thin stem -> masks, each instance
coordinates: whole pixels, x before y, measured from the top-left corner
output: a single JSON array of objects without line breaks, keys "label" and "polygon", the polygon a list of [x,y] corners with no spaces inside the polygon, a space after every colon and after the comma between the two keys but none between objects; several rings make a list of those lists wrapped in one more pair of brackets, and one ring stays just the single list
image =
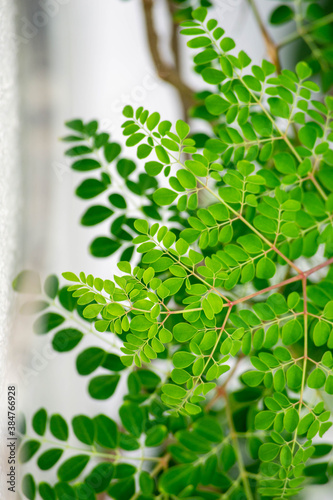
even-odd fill
[{"label": "thin stem", "polygon": [[224,396],[226,404],[226,413],[232,441],[233,441],[236,454],[241,477],[246,495],[247,500],[253,500],[253,497],[247,474],[244,463],[236,431],[235,431],[231,409],[229,400],[227,392],[225,392]]},{"label": "thin stem", "polygon": [[[298,409],[299,421],[301,418],[301,412],[303,407],[303,403],[304,391],[306,383],[306,375],[308,356],[308,318],[307,295],[306,287],[307,285],[307,277],[303,276],[302,280],[303,300],[304,327],[304,341],[303,358],[302,377],[299,400],[297,404],[298,405]],[[293,456],[297,442],[297,427],[294,432],[293,438],[291,442],[291,450]],[[284,483],[283,490],[280,498],[284,498],[286,492],[288,479],[288,473]],[[288,471],[289,472],[292,466],[289,466]]]},{"label": "thin stem", "polygon": [[333,263],[333,256],[331,258],[320,264],[304,272],[302,270],[301,273],[293,277],[253,293],[245,297],[240,298],[230,302],[230,304],[226,304],[223,306],[231,305],[235,305],[248,300],[255,297],[286,285],[301,280],[305,277],[307,277],[313,274],[317,271],[328,266]]},{"label": "thin stem", "polygon": [[290,43],[319,28],[333,22],[333,13],[331,13],[317,20],[306,26],[303,26],[293,33],[289,35],[277,44],[277,49],[279,50],[286,45]]},{"label": "thin stem", "polygon": [[[62,448],[65,450],[69,450],[83,453],[88,454],[94,457],[106,459],[115,463],[116,463],[122,460],[147,461],[151,461],[156,462],[160,461],[160,457],[137,457],[135,456],[131,457],[123,455],[115,450],[110,450],[114,453],[107,453],[99,452],[94,449],[87,449],[76,447],[60,441],[51,440],[46,438],[41,438],[38,435],[37,439],[42,443],[48,444],[58,448]],[[28,435],[24,435],[17,433],[22,438],[26,440],[36,440],[36,438]]]}]

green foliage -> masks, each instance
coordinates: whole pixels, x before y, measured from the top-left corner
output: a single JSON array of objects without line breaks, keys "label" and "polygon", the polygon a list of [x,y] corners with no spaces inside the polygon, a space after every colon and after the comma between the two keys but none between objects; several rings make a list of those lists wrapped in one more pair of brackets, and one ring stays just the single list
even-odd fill
[{"label": "green foliage", "polygon": [[[90,251],[95,257],[104,258],[109,256],[122,249],[121,258],[125,260],[131,259],[134,249],[132,242],[133,238],[137,233],[134,225],[135,219],[132,213],[144,214],[148,220],[162,220],[160,208],[153,198],[153,194],[159,186],[157,180],[149,175],[154,167],[147,168],[147,172],[136,174],[137,166],[135,162],[129,159],[121,157],[121,145],[111,141],[108,133],[99,131],[97,121],[85,123],[78,119],[66,123],[72,135],[64,136],[63,141],[76,145],[68,149],[65,154],[74,160],[71,166],[74,171],[85,175],[85,179],[78,185],[75,193],[80,199],[88,201],[96,199],[96,203],[89,206],[83,214],[81,220],[81,224],[86,227],[97,226],[107,221],[110,225],[109,234],[98,236],[93,240],[90,246]],[[171,210],[168,219],[183,225],[187,224],[175,210]],[[138,158],[144,158],[152,151],[147,145],[144,156],[142,148],[138,147]],[[129,145],[135,145],[140,139],[140,135],[133,133]],[[150,120],[150,126],[154,126],[154,122]],[[134,125],[133,132],[137,129]]]},{"label": "green foliage", "polygon": [[292,27],[292,32],[278,43],[278,48],[289,47],[296,40],[302,40],[298,50],[311,68],[314,74],[319,73],[321,78],[322,84],[325,91],[329,90],[333,83],[333,71],[332,58],[333,36],[333,17],[332,6],[330,2],[311,2],[301,1],[299,2],[290,2],[276,6],[272,11],[270,15],[270,22],[273,26],[280,26],[288,23],[288,27]]},{"label": "green foliage", "polygon": [[[333,204],[332,97],[321,98],[318,85],[312,81],[310,65],[299,61],[295,71],[283,70],[277,75],[273,64],[265,60],[258,67],[243,50],[237,54],[234,43],[212,18],[208,20],[206,8],[197,9],[182,25],[183,36],[189,36],[188,47],[195,49],[194,68],[210,86],[203,105],[213,119],[211,135],[200,148],[186,123],[179,119],[174,127],[157,113],[125,106],[123,132],[127,144],[144,163],[145,172],[134,181],[129,178],[136,168],[132,160],[116,160],[121,148],[98,130],[98,123],[75,120],[66,124],[77,134],[77,144],[66,152],[71,157],[80,157],[73,165],[74,170],[99,170],[100,178],[83,182],[78,190],[82,198],[94,197],[110,188],[111,176],[92,155],[101,150],[107,163],[125,180],[120,192],[108,193],[111,206],[97,205],[85,212],[83,223],[90,226],[112,217],[128,226],[109,238],[101,237],[93,242],[94,255],[108,256],[128,241],[130,246],[119,256],[118,273],[105,279],[66,271],[63,276],[70,284],[59,289],[55,276],[46,280],[43,293],[22,307],[24,314],[38,313],[34,326],[36,333],[52,336],[52,347],[60,353],[74,350],[78,375],[89,377],[87,389],[91,397],[100,400],[111,398],[121,384],[124,388],[116,419],[102,413],[94,417],[79,413],[69,423],[59,414],[48,415],[43,408],[32,417],[32,429],[23,434],[20,457],[24,463],[35,457],[40,470],[55,470],[53,484],[37,483],[31,475],[24,476],[22,488],[25,497],[35,499],[37,489],[42,498],[94,498],[102,491],[115,500],[165,498],[214,499],[296,498],[306,484],[325,484],[333,473],[330,458],[332,445],[321,440],[332,424],[329,407],[333,390],[333,243],[332,210]],[[155,209],[157,216],[128,219],[124,212],[130,203],[127,190]],[[281,23],[293,15],[289,7],[275,10],[272,22]],[[77,347],[85,334],[98,337],[100,346]],[[24,294],[27,290],[22,272],[13,287]],[[39,281],[33,274],[33,293],[41,293]]]}]

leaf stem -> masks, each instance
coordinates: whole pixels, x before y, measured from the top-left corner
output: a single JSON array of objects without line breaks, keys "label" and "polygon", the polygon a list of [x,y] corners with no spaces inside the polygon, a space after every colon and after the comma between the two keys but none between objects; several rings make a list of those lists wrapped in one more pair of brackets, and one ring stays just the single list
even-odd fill
[{"label": "leaf stem", "polygon": [[300,38],[303,38],[304,35],[308,34],[317,29],[333,22],[333,12],[323,17],[306,26],[303,26],[293,33],[285,37],[282,41],[277,44],[277,49],[279,50],[288,44]]},{"label": "leaf stem", "polygon": [[237,434],[235,430],[233,420],[229,399],[227,392],[225,390],[224,396],[226,404],[225,409],[226,407],[226,413],[232,441],[233,441],[237,457],[238,467],[239,465],[240,474],[244,487],[245,492],[247,500],[253,500],[253,497],[246,470],[241,452]]}]

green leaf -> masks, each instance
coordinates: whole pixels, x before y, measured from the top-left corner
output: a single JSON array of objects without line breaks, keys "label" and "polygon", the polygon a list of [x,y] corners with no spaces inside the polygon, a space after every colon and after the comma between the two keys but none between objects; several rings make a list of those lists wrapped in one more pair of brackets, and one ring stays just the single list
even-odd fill
[{"label": "green leaf", "polygon": [[317,133],[315,128],[310,125],[306,125],[302,127],[301,127],[298,133],[299,138],[302,144],[308,148],[312,150],[316,142],[317,137]]},{"label": "green leaf", "polygon": [[22,482],[22,491],[25,496],[30,500],[34,500],[36,496],[36,485],[33,477],[31,474],[27,474],[23,477]]},{"label": "green leaf", "polygon": [[96,435],[96,442],[103,447],[109,449],[115,449],[118,444],[118,432],[116,423],[108,417],[101,414],[94,418],[95,431]]},{"label": "green leaf", "polygon": [[75,348],[79,343],[83,337],[83,333],[75,329],[69,328],[62,330],[58,331],[53,338],[52,342],[52,346],[55,351],[62,352],[67,352]]},{"label": "green leaf", "polygon": [[52,299],[54,299],[57,295],[59,287],[59,282],[58,277],[54,275],[49,275],[45,281],[44,286],[45,293]]},{"label": "green leaf", "polygon": [[111,463],[104,462],[97,465],[89,474],[85,479],[85,483],[96,493],[100,493],[106,491],[109,485],[114,473],[114,465]]},{"label": "green leaf", "polygon": [[136,167],[135,163],[131,160],[125,159],[120,159],[117,163],[117,170],[119,174],[122,178],[127,179],[130,174],[135,171]]},{"label": "green leaf", "polygon": [[301,325],[297,319],[296,319],[288,321],[283,327],[282,330],[282,340],[284,344],[288,346],[293,344],[299,340],[303,335],[303,330]]},{"label": "green leaf", "polygon": [[159,486],[160,490],[166,494],[170,495],[174,495],[178,496],[180,492],[186,488],[191,483],[195,470],[193,466],[185,464],[177,465],[165,471],[160,478],[159,482]]},{"label": "green leaf", "polygon": [[57,474],[60,481],[68,482],[73,480],[77,478],[82,472],[90,460],[90,456],[81,454],[70,458],[63,463],[59,468]]},{"label": "green leaf", "polygon": [[56,313],[50,312],[51,313],[46,313],[39,317],[34,323],[33,328],[35,333],[39,334],[43,334],[47,333],[53,329],[57,328],[59,326],[65,321],[64,317]]},{"label": "green leaf", "polygon": [[62,482],[57,482],[54,487],[57,497],[57,499],[64,498],[68,498],[70,499],[75,498],[76,494],[74,490],[69,484]]},{"label": "green leaf", "polygon": [[111,195],[110,194],[109,199],[110,203],[117,208],[122,209],[126,209],[127,205],[125,198],[122,195],[115,193]]},{"label": "green leaf", "polygon": [[302,369],[297,365],[293,365],[289,368],[288,368],[286,376],[288,385],[291,390],[297,391],[300,389],[302,382]]},{"label": "green leaf", "polygon": [[333,318],[333,301],[329,301],[325,306],[323,313],[324,317],[330,320],[332,320]]},{"label": "green leaf", "polygon": [[144,413],[141,407],[133,403],[127,402],[119,408],[119,414],[122,423],[126,430],[131,433],[134,437],[139,438],[143,431],[144,427],[145,418]]},{"label": "green leaf", "polygon": [[96,257],[102,258],[107,257],[111,255],[117,251],[120,247],[121,245],[119,242],[107,237],[97,237],[92,243],[90,247],[91,254]]},{"label": "green leaf", "polygon": [[97,196],[106,190],[107,186],[102,182],[96,179],[87,179],[81,183],[76,190],[75,193],[79,198],[84,199],[89,199],[93,198]]},{"label": "green leaf", "polygon": [[20,449],[19,455],[19,459],[21,463],[23,463],[27,462],[36,454],[42,444],[38,441],[34,440],[29,440],[24,442]]},{"label": "green leaf", "polygon": [[275,9],[272,13],[270,19],[271,24],[276,25],[283,24],[291,20],[294,16],[294,12],[290,6],[286,5],[281,5]]},{"label": "green leaf", "polygon": [[40,455],[37,462],[38,466],[41,470],[48,470],[52,468],[60,459],[62,455],[64,450],[59,448],[51,448],[53,449],[49,449]]},{"label": "green leaf", "polygon": [[286,445],[282,447],[280,455],[280,459],[282,466],[284,466],[286,468],[290,466],[292,462],[292,458],[293,458],[292,452],[289,446],[290,445]]},{"label": "green leaf", "polygon": [[210,95],[210,96],[206,98],[205,103],[207,110],[213,115],[218,116],[222,114],[230,107],[230,103],[218,95]]},{"label": "green leaf", "polygon": [[89,393],[92,398],[99,400],[104,400],[110,398],[114,393],[117,387],[120,377],[119,375],[101,375],[91,379],[88,388]]},{"label": "green leaf", "polygon": [[309,66],[306,62],[302,61],[296,64],[296,72],[299,78],[303,80],[308,78],[311,76],[312,72]]},{"label": "green leaf", "polygon": [[97,205],[89,208],[87,210],[84,214],[81,219],[81,224],[85,226],[92,226],[98,224],[103,221],[110,217],[113,213],[113,211],[107,207],[101,205]]},{"label": "green leaf", "polygon": [[78,171],[89,171],[101,168],[101,164],[96,160],[92,158],[84,158],[73,163],[71,166],[72,169]]},{"label": "green leaf", "polygon": [[242,375],[242,379],[245,384],[251,387],[255,387],[261,384],[261,381],[262,383],[264,377],[264,373],[256,371],[248,371]]},{"label": "green leaf", "polygon": [[285,414],[284,419],[284,426],[287,431],[291,433],[295,431],[298,425],[299,421],[299,416],[298,411],[294,408],[289,408]]},{"label": "green leaf", "polygon": [[260,259],[257,265],[256,270],[256,274],[258,278],[265,279],[269,279],[271,278],[275,275],[276,269],[275,265],[272,260],[271,260],[267,257],[262,257],[264,258]]},{"label": "green leaf", "polygon": [[154,200],[158,205],[163,206],[172,204],[175,199],[177,198],[178,194],[175,192],[167,188],[159,188],[154,192],[153,196]]},{"label": "green leaf", "polygon": [[160,116],[159,113],[155,112],[148,117],[146,124],[149,131],[150,131],[154,129],[156,127],[160,120]]},{"label": "green leaf", "polygon": [[123,111],[123,115],[128,118],[132,118],[134,115],[133,108],[130,106],[128,105],[124,107],[122,113]]},{"label": "green leaf", "polygon": [[133,477],[126,477],[116,482],[112,482],[112,483],[108,490],[108,494],[112,499],[119,500],[130,500],[135,493],[135,482]]},{"label": "green leaf", "polygon": [[175,339],[179,342],[186,342],[190,340],[195,334],[198,331],[193,326],[187,323],[179,323],[174,327],[173,331],[173,335]]},{"label": "green leaf", "polygon": [[190,131],[190,128],[188,124],[182,120],[178,120],[176,123],[176,130],[178,135],[181,140],[183,140],[186,138]]},{"label": "green leaf", "polygon": [[194,362],[195,358],[193,354],[182,351],[183,352],[176,352],[173,357],[173,363],[176,368],[185,368],[187,367]]},{"label": "green leaf", "polygon": [[54,491],[48,483],[42,482],[40,483],[39,484],[39,493],[42,499],[45,500],[56,500],[55,492]]},{"label": "green leaf", "polygon": [[166,438],[168,434],[168,430],[166,426],[164,425],[155,425],[148,430],[146,434],[145,446],[152,447],[158,446],[162,444],[162,443]]},{"label": "green leaf", "polygon": [[329,325],[326,321],[318,321],[318,322],[315,326],[313,333],[313,337],[314,343],[317,346],[321,346],[326,344],[329,338],[331,331],[331,329]]},{"label": "green leaf", "polygon": [[153,479],[149,474],[148,472],[144,471],[140,473],[139,481],[140,489],[144,495],[148,495],[152,494],[155,487],[155,484]]},{"label": "green leaf", "polygon": [[178,386],[171,384],[164,384],[162,388],[163,393],[166,394],[172,398],[176,399],[180,399],[185,397],[186,395],[186,390]]},{"label": "green leaf", "polygon": [[280,450],[280,446],[274,443],[265,443],[260,447],[259,452],[259,458],[264,462],[269,462],[275,459],[278,454]]},{"label": "green leaf", "polygon": [[279,98],[274,97],[270,97],[269,99],[268,97],[268,105],[269,103],[271,113],[275,116],[283,118],[289,118],[290,113],[288,105],[285,101]]},{"label": "green leaf", "polygon": [[84,376],[90,374],[98,368],[101,364],[105,357],[105,352],[102,348],[92,347],[81,352],[77,358],[76,363],[76,367],[79,374]]},{"label": "green leaf", "polygon": [[198,48],[205,47],[211,44],[210,38],[209,38],[205,36],[198,36],[187,42],[188,47],[193,48]]},{"label": "green leaf", "polygon": [[276,169],[280,172],[284,174],[292,174],[296,173],[296,166],[294,158],[288,153],[279,153],[274,156],[274,161]]},{"label": "green leaf", "polygon": [[258,115],[252,115],[252,123],[255,131],[259,134],[264,137],[269,137],[272,135],[273,127],[272,123],[267,116],[256,114]]},{"label": "green leaf", "polygon": [[68,437],[68,426],[65,420],[61,415],[57,414],[53,414],[50,419],[50,430],[53,435],[53,436],[62,441],[67,441]]},{"label": "green leaf", "polygon": [[256,429],[261,430],[265,430],[269,428],[271,426],[275,419],[276,415],[274,412],[268,411],[263,411],[256,415],[255,420],[255,425]]},{"label": "green leaf", "polygon": [[74,433],[78,440],[88,445],[92,445],[94,441],[94,437],[95,433],[93,421],[88,417],[84,415],[78,415],[72,419],[72,425]]},{"label": "green leaf", "polygon": [[315,389],[319,389],[324,386],[326,380],[326,376],[324,372],[319,368],[317,368],[311,372],[308,378],[307,383],[310,388]]},{"label": "green leaf", "polygon": [[70,272],[65,272],[61,274],[66,280],[76,282],[80,282],[80,280],[74,273]]},{"label": "green leaf", "polygon": [[83,123],[82,120],[78,119],[74,119],[76,120],[73,120],[65,122],[66,127],[70,128],[76,131],[83,133],[85,132],[85,128]]},{"label": "green leaf", "polygon": [[155,177],[157,175],[161,172],[164,167],[164,166],[162,163],[154,161],[150,161],[145,164],[145,169],[148,175]]},{"label": "green leaf", "polygon": [[89,147],[85,145],[78,145],[80,146],[75,146],[65,151],[65,155],[71,157],[84,155],[88,154],[92,152],[92,149]]},{"label": "green leaf", "polygon": [[38,435],[42,436],[45,434],[47,419],[47,414],[46,409],[42,408],[36,412],[33,417],[32,422],[32,426],[34,430]]}]

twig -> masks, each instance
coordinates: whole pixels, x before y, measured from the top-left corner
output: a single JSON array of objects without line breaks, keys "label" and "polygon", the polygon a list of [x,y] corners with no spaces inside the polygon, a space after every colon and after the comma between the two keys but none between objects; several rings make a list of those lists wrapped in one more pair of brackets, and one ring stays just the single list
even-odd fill
[{"label": "twig", "polygon": [[278,51],[278,47],[272,39],[265,26],[261,18],[260,14],[256,5],[255,0],[248,0],[261,32],[266,46],[267,52],[271,60],[276,67],[277,73],[281,73],[281,66]]},{"label": "twig", "polygon": [[237,457],[237,461],[241,478],[243,483],[246,496],[247,500],[253,500],[253,497],[246,470],[243,460],[236,431],[235,431],[231,409],[229,399],[226,391],[224,395],[226,405],[225,408],[229,426],[231,439],[232,439]]},{"label": "twig", "polygon": [[156,466],[152,471],[151,473],[151,477],[156,477],[161,470],[167,468],[168,466],[169,460],[170,462],[171,457],[170,453],[168,453],[166,454],[160,458],[159,462]]},{"label": "twig", "polygon": [[245,297],[242,297],[233,301],[228,304],[223,305],[225,306],[233,306],[240,303],[248,300],[262,294],[273,290],[294,282],[302,280],[305,277],[307,277],[319,270],[323,268],[328,266],[333,263],[333,257],[326,261],[312,268],[307,271],[299,273],[299,274],[291,278],[285,280],[281,282],[258,291]]},{"label": "twig", "polygon": [[214,396],[213,397],[208,403],[205,408],[206,413],[207,412],[212,408],[216,401],[222,397],[225,397],[225,394],[226,388],[228,384],[233,377],[237,369],[240,362],[243,358],[244,356],[242,353],[237,359],[233,367],[224,383],[220,386],[216,387],[216,391]]},{"label": "twig", "polygon": [[147,37],[150,51],[158,76],[163,80],[171,84],[177,91],[181,100],[184,114],[184,118],[187,118],[189,108],[194,104],[193,96],[194,92],[186,83],[184,83],[179,73],[179,59],[177,33],[175,32],[176,28],[173,28],[172,43],[173,52],[175,55],[175,63],[174,67],[165,62],[159,50],[159,38],[155,28],[153,12],[154,0],[142,0],[142,1]]},{"label": "twig", "polygon": [[170,17],[172,25],[171,44],[171,48],[174,56],[175,67],[178,73],[180,74],[180,61],[179,40],[179,32],[178,25],[174,20],[174,15],[176,11],[176,7],[174,1],[175,0],[166,0],[170,15]]}]

